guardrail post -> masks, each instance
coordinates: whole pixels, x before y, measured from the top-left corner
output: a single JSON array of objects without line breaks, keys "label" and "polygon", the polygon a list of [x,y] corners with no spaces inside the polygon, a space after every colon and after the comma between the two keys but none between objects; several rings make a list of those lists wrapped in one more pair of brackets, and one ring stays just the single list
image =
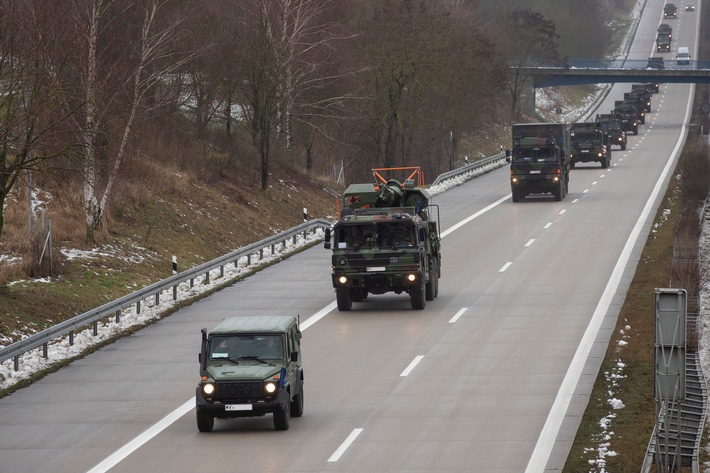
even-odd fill
[{"label": "guardrail post", "polygon": [[140,314],[141,312],[141,302],[140,300],[136,302],[136,310],[137,314]]},{"label": "guardrail post", "polygon": [[19,355],[15,355],[17,356],[13,357],[13,365],[14,371],[18,371],[19,369]]},{"label": "guardrail post", "polygon": [[177,285],[174,285],[172,289],[173,289],[173,301],[177,301]]},{"label": "guardrail post", "polygon": [[155,304],[156,306],[159,305],[160,299],[160,294],[161,293],[157,292],[155,294]]},{"label": "guardrail post", "polygon": [[259,258],[260,260],[263,259],[263,255],[264,251],[263,249],[264,248],[260,249],[259,254]]},{"label": "guardrail post", "polygon": [[210,273],[208,270],[205,274],[205,283],[208,284],[210,283]]},{"label": "guardrail post", "polygon": [[74,342],[74,332],[73,330],[69,332],[69,345],[72,346],[73,346]]},{"label": "guardrail post", "polygon": [[98,321],[94,321],[92,324],[92,330],[93,336],[97,336],[98,334]]},{"label": "guardrail post", "polygon": [[42,345],[42,357],[46,359],[48,358],[48,344],[47,342]]},{"label": "guardrail post", "polygon": [[223,278],[224,276],[224,265],[221,265],[220,268],[220,278]]},{"label": "guardrail post", "polygon": [[247,266],[251,265],[251,254],[250,254],[248,255],[247,256]]},{"label": "guardrail post", "polygon": [[115,313],[115,323],[120,323],[120,319],[121,311],[119,308]]},{"label": "guardrail post", "polygon": [[194,278],[190,278],[190,288],[191,290],[194,286]]}]

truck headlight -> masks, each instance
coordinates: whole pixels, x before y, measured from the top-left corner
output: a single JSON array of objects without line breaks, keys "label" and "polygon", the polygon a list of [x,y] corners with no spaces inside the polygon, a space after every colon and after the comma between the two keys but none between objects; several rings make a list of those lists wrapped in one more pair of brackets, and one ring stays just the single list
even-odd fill
[{"label": "truck headlight", "polygon": [[215,385],[211,383],[204,383],[202,386],[202,392],[207,396],[211,397],[211,396],[215,391]]},{"label": "truck headlight", "polygon": [[414,282],[417,278],[416,274],[408,274],[407,276],[407,280],[411,282]]},{"label": "truck headlight", "polygon": [[347,282],[347,277],[343,275],[338,277],[338,282],[341,284],[346,284]]}]

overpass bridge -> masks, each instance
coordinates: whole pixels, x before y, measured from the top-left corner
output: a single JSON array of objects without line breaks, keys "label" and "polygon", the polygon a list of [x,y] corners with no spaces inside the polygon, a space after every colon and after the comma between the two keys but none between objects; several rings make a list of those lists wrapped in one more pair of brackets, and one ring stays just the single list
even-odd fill
[{"label": "overpass bridge", "polygon": [[[678,64],[675,57],[663,58],[663,66],[658,68],[649,67],[649,60],[623,59],[567,59],[564,63],[546,64],[535,66],[511,68],[525,84],[524,91],[521,97],[521,104],[524,110],[534,111],[534,88],[557,86],[608,83],[685,83],[710,84],[710,61],[691,61],[687,64]],[[655,56],[656,61],[662,56]]]}]

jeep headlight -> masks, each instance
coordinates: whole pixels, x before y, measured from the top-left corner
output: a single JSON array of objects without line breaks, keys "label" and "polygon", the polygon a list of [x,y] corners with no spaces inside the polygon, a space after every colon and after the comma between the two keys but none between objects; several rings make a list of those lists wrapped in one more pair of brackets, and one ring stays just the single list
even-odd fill
[{"label": "jeep headlight", "polygon": [[206,396],[211,397],[211,396],[215,391],[215,385],[212,383],[204,383],[202,386],[202,391]]},{"label": "jeep headlight", "polygon": [[264,385],[264,389],[266,393],[271,394],[273,394],[277,389],[277,383],[273,381],[267,381]]}]

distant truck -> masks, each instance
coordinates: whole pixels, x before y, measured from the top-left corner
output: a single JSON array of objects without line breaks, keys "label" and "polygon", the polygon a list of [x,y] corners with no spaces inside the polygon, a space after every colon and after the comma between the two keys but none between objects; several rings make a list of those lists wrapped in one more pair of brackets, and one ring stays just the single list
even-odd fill
[{"label": "distant truck", "polygon": [[656,39],[656,51],[659,52],[670,52],[671,48],[671,42],[670,37],[666,36],[663,36],[659,34]]},{"label": "distant truck", "polygon": [[611,114],[618,116],[623,130],[627,133],[633,133],[634,135],[638,135],[638,129],[639,121],[637,117],[637,112],[635,106],[632,104],[625,104],[622,100],[620,105],[616,105]]},{"label": "distant truck", "polygon": [[669,18],[673,18],[673,19],[677,18],[677,6],[672,3],[667,3],[664,7],[664,18],[668,19]]},{"label": "distant truck", "polygon": [[577,163],[599,162],[602,168],[608,168],[611,160],[611,150],[610,137],[604,133],[601,123],[597,122],[582,122],[571,124],[571,167],[574,168]]},{"label": "distant truck", "polygon": [[661,23],[663,24],[660,24],[657,30],[657,36],[659,37],[663,36],[667,37],[669,41],[672,40],[672,28],[669,24],[665,23]]},{"label": "distant truck", "polygon": [[513,202],[519,202],[530,194],[538,194],[551,193],[556,201],[561,201],[568,192],[569,174],[571,165],[570,152],[570,125],[566,123],[531,123],[529,124],[513,124],[512,129],[512,150],[506,150],[506,161],[510,163],[510,179]]},{"label": "distant truck", "polygon": [[614,102],[615,104],[614,112],[623,114],[631,111],[636,118],[637,124],[645,124],[645,114],[644,107],[639,101],[635,99],[628,100],[617,100]]},{"label": "distant truck", "polygon": [[[632,91],[624,93],[624,100],[635,101],[638,103],[639,107],[641,107],[645,113],[651,113],[651,94],[648,90],[644,89],[632,89]],[[645,123],[645,120],[641,123]]]},{"label": "distant truck", "polygon": [[625,150],[627,146],[627,139],[626,134],[622,127],[621,119],[618,115],[613,113],[611,114],[597,114],[595,121],[599,123],[604,133],[608,136],[610,145],[619,145],[621,150]]},{"label": "distant truck", "polygon": [[[426,301],[431,301],[438,296],[438,282],[441,275],[441,260],[438,206],[430,202],[431,196],[423,186],[423,178],[419,184],[407,178],[404,185],[394,179],[389,179],[384,182],[352,184],[347,188],[343,196],[343,206],[339,219],[331,229],[326,230],[324,247],[332,250],[332,284],[335,289],[338,311],[350,311],[354,302],[363,302],[369,294],[404,293],[409,295],[412,309],[420,310],[425,308]],[[372,171],[376,176],[380,176],[376,169]]]}]

